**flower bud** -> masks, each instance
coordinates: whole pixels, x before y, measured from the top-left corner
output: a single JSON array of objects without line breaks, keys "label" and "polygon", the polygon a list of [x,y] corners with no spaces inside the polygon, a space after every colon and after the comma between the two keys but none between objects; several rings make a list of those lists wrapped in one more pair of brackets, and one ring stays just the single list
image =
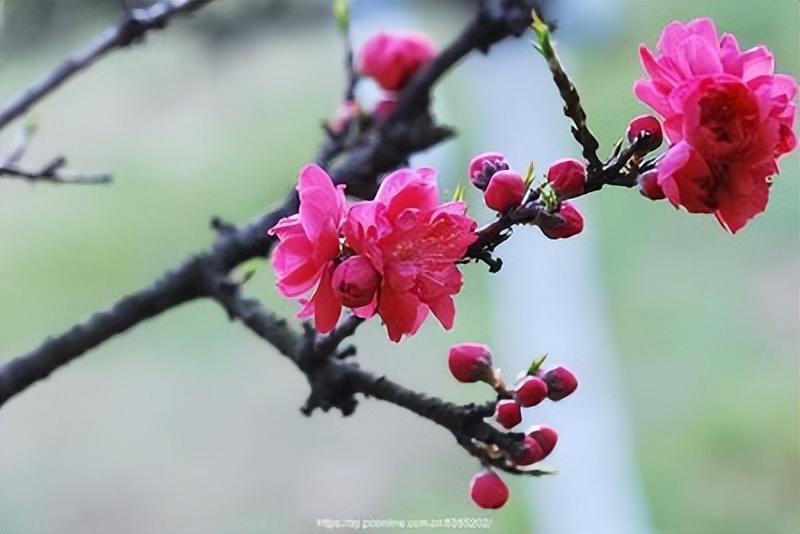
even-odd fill
[{"label": "flower bud", "polygon": [[491,354],[488,346],[480,343],[464,342],[453,345],[449,350],[448,365],[453,376],[460,382],[475,382],[483,380],[486,381],[491,380],[493,373]]},{"label": "flower bud", "polygon": [[633,144],[641,135],[647,139],[643,140],[641,145],[642,153],[647,153],[657,149],[663,143],[663,135],[661,125],[656,117],[649,115],[641,115],[632,119],[629,123],[626,134],[629,142]]},{"label": "flower bud", "polygon": [[524,179],[518,174],[509,170],[505,170],[496,172],[489,181],[484,193],[484,199],[487,206],[492,209],[500,213],[503,213],[512,207],[517,206],[522,202],[525,192],[525,186]]},{"label": "flower bud", "polygon": [[545,236],[551,239],[569,238],[580,233],[583,229],[584,223],[583,218],[576,208],[570,202],[561,202],[561,206],[558,214],[563,221],[560,225],[540,225],[541,229]]},{"label": "flower bud", "polygon": [[509,492],[508,488],[501,478],[492,470],[486,469],[474,475],[470,483],[470,494],[472,499],[479,507],[487,509],[497,509],[502,507],[507,501],[509,496]]},{"label": "flower bud", "polygon": [[546,456],[540,444],[531,436],[525,436],[523,444],[523,448],[521,453],[513,456],[513,459],[516,464],[520,466],[525,466],[533,464],[542,460]]},{"label": "flower bud", "polygon": [[387,97],[380,100],[373,109],[372,114],[376,122],[380,123],[386,120],[393,112],[397,103],[396,99]]},{"label": "flower bud", "polygon": [[638,178],[639,192],[645,197],[652,200],[659,200],[665,198],[665,194],[658,182],[658,171],[654,169],[640,175]]},{"label": "flower bud", "polygon": [[346,259],[335,268],[332,277],[332,283],[334,291],[339,297],[345,306],[355,308],[368,305],[373,299],[380,282],[380,275],[369,260],[363,256],[357,255]]},{"label": "flower bud", "polygon": [[437,46],[426,36],[418,32],[396,33],[379,32],[368,39],[363,45],[359,59],[359,69],[361,73],[374,79],[384,89],[388,91],[396,91],[402,89],[419,68],[430,62],[435,56],[437,52]]},{"label": "flower bud", "polygon": [[360,110],[359,106],[354,100],[347,100],[342,102],[332,118],[328,122],[328,126],[331,132],[335,134],[342,134],[346,128],[353,119],[359,114]]},{"label": "flower bud", "polygon": [[511,429],[522,421],[520,406],[514,399],[504,399],[497,402],[495,416],[498,423],[506,429]]},{"label": "flower bud", "polygon": [[558,436],[555,430],[549,427],[543,425],[539,425],[534,427],[528,432],[528,436],[537,442],[543,453],[543,458],[550,454],[556,445],[558,440]]},{"label": "flower bud", "polygon": [[526,376],[517,386],[515,392],[515,396],[518,403],[524,407],[531,407],[538,404],[547,397],[548,390],[547,385],[541,378],[534,376]]},{"label": "flower bud", "polygon": [[549,168],[547,174],[547,179],[562,198],[578,196],[583,193],[585,184],[587,177],[587,172],[585,166],[579,161],[573,158],[566,158],[554,162]]},{"label": "flower bud", "polygon": [[480,190],[485,190],[491,178],[496,172],[509,169],[509,165],[502,153],[494,152],[485,152],[474,157],[470,162],[468,168],[468,177],[471,183]]},{"label": "flower bud", "polygon": [[574,392],[578,385],[577,379],[573,373],[564,367],[559,366],[548,371],[542,377],[548,387],[548,398],[554,401],[561,400]]}]

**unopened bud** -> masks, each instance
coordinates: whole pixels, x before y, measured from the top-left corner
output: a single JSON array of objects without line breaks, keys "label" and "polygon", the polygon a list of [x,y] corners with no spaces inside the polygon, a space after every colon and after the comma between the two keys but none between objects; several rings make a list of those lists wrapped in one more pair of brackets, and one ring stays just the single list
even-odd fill
[{"label": "unopened bud", "polygon": [[524,180],[521,175],[509,170],[505,170],[496,172],[489,181],[484,193],[484,201],[488,207],[500,213],[504,213],[510,208],[519,205],[523,200],[526,188]]},{"label": "unopened bud", "polygon": [[498,423],[506,429],[511,429],[517,425],[522,421],[520,406],[514,399],[504,399],[497,402],[495,416]]},{"label": "unopened bud", "polygon": [[491,381],[494,375],[491,354],[488,346],[484,344],[469,342],[464,342],[453,345],[450,349],[448,359],[448,365],[452,374],[458,381],[463,382]]},{"label": "unopened bud", "polygon": [[655,150],[663,143],[663,135],[661,125],[657,118],[651,115],[641,115],[632,119],[629,123],[626,134],[629,142],[633,143],[640,137],[647,138],[642,140],[640,146],[643,153],[647,153]]},{"label": "unopened bud", "polygon": [[561,206],[558,214],[563,221],[561,224],[553,225],[540,225],[541,229],[545,236],[551,239],[569,238],[582,232],[584,224],[583,218],[576,208],[570,202],[561,202]]},{"label": "unopened bud", "polygon": [[548,387],[548,398],[554,401],[560,400],[568,396],[575,391],[578,386],[578,381],[574,374],[566,368],[559,366],[546,372],[542,378],[546,383]]},{"label": "unopened bud", "polygon": [[525,436],[523,444],[522,452],[514,456],[513,457],[513,461],[520,466],[525,466],[533,464],[542,460],[546,456],[543,451],[541,446],[532,436]]},{"label": "unopened bud", "polygon": [[584,165],[579,161],[573,158],[566,158],[554,162],[549,168],[547,174],[547,179],[562,198],[568,198],[577,196],[583,193],[587,176],[587,171]]},{"label": "unopened bud", "polygon": [[335,268],[332,277],[332,283],[334,291],[341,299],[343,304],[348,307],[355,308],[368,305],[373,299],[380,283],[380,275],[369,260],[363,256],[358,255],[347,258]]},{"label": "unopened bud", "polygon": [[470,485],[470,494],[472,499],[479,507],[487,509],[497,509],[502,507],[507,501],[509,496],[509,492],[508,488],[501,478],[492,470],[486,469],[476,474],[472,479]]},{"label": "unopened bud", "polygon": [[556,431],[549,427],[542,425],[538,425],[529,430],[528,436],[532,438],[538,443],[542,450],[544,457],[550,454],[557,444],[558,438]]},{"label": "unopened bud", "polygon": [[468,177],[471,183],[480,190],[485,190],[491,178],[496,172],[510,169],[509,165],[504,156],[498,152],[485,152],[474,157],[470,162],[468,168]]},{"label": "unopened bud", "polygon": [[547,397],[548,390],[547,385],[542,379],[536,376],[527,376],[520,381],[515,390],[515,396],[520,405],[524,407],[531,407],[537,405]]},{"label": "unopened bud", "polygon": [[660,200],[665,198],[665,194],[658,181],[658,171],[654,169],[641,174],[638,178],[639,192],[645,197],[652,200]]}]

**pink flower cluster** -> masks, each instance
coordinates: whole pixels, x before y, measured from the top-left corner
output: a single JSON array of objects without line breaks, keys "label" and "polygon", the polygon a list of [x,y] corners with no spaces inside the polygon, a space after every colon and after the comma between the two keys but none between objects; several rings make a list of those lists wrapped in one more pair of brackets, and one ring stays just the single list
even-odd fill
[{"label": "pink flower cluster", "polygon": [[[793,128],[796,106],[793,100],[799,87],[791,76],[774,73],[774,55],[762,45],[742,51],[733,35],[725,34],[720,38],[712,20],[702,17],[688,23],[673,22],[665,28],[658,42],[655,55],[643,45],[640,50],[641,60],[648,77],[637,81],[634,86],[635,95],[664,117],[664,133],[672,146],[657,165],[657,184],[671,203],[694,213],[713,213],[724,228],[734,233],[766,208],[771,176],[778,172],[777,159],[797,146]],[[651,197],[658,197],[651,177],[649,185]]]},{"label": "pink flower cluster", "polygon": [[475,239],[475,221],[466,215],[466,205],[462,202],[440,203],[435,171],[428,168],[398,170],[384,178],[374,199],[347,206],[343,186],[336,187],[324,170],[314,164],[301,169],[298,181],[300,206],[298,214],[282,219],[268,232],[280,239],[271,257],[277,277],[276,287],[285,297],[298,298],[303,306],[297,317],[313,317],[317,331],[328,332],[337,324],[343,306],[352,308],[355,314],[364,318],[380,315],[392,341],[398,341],[405,335],[414,335],[430,311],[447,330],[453,326],[455,311],[453,296],[460,291],[463,280],[456,263]]}]

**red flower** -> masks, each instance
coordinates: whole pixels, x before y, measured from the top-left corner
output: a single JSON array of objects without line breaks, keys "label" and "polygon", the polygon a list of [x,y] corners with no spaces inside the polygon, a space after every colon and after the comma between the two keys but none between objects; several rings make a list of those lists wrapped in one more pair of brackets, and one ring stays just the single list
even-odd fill
[{"label": "red flower", "polygon": [[418,69],[433,59],[437,52],[437,47],[426,35],[417,32],[397,33],[380,32],[369,38],[364,44],[361,51],[359,64],[361,73],[374,79],[384,89],[388,91],[395,91],[403,88]]},{"label": "red flower", "polygon": [[476,222],[465,214],[466,206],[462,201],[439,204],[435,170],[427,168],[398,170],[384,179],[374,200],[355,204],[350,210],[343,228],[347,246],[370,260],[383,279],[375,300],[369,305],[355,310],[363,318],[378,313],[386,325],[391,340],[399,341],[403,335],[413,335],[421,325],[430,310],[447,330],[452,327],[455,314],[453,296],[459,292],[463,282],[462,276],[456,264],[464,255],[468,247],[476,238]]},{"label": "red flower", "polygon": [[[346,203],[343,186],[336,187],[323,169],[316,165],[308,165],[299,172],[297,189],[301,201],[298,214],[280,220],[268,233],[277,237],[280,241],[272,252],[271,261],[277,276],[277,288],[283,296],[293,298],[298,296],[304,305],[297,317],[314,316],[316,328],[321,332],[328,332],[335,326],[341,312],[341,301],[333,291],[331,280],[335,259],[340,254],[339,232],[346,213]],[[310,300],[302,297],[312,293]]]},{"label": "red flower", "polygon": [[665,133],[672,146],[658,165],[658,184],[671,203],[694,213],[713,213],[724,228],[734,233],[767,207],[770,176],[778,173],[777,158],[795,148],[796,139],[792,129],[796,107],[792,100],[797,92],[797,83],[792,77],[774,73],[774,58],[764,45],[741,52],[734,35],[726,34],[719,39],[712,20],[701,18],[686,24],[674,22],[666,27],[657,45],[660,55],[655,56],[644,46],[640,50],[643,65],[649,77],[635,82],[634,91],[639,98],[663,116]]}]

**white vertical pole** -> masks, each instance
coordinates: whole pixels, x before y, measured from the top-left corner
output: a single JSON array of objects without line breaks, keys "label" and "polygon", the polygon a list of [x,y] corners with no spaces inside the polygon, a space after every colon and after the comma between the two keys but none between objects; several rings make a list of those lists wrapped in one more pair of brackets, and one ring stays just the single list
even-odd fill
[{"label": "white vertical pole", "polygon": [[[522,228],[497,251],[505,263],[489,285],[491,320],[494,334],[491,343],[507,379],[511,379],[540,352],[549,352],[548,364],[562,362],[575,372],[581,385],[574,395],[557,403],[547,402],[530,411],[525,424],[546,423],[556,429],[560,437],[558,445],[547,461],[559,470],[559,475],[516,485],[530,505],[531,520],[544,532],[645,534],[650,531],[643,494],[638,480],[630,432],[620,389],[618,367],[604,309],[604,296],[598,274],[597,231],[588,203],[578,200],[577,205],[586,218],[586,228],[583,234],[567,240],[549,241],[534,228]],[[469,63],[467,72],[473,112],[471,134],[476,152],[495,150],[504,152],[515,168],[522,173],[532,158],[541,174],[554,159],[579,154],[568,133],[569,124],[561,112],[562,104],[543,60],[524,42],[516,41],[493,48],[489,59]]]}]

